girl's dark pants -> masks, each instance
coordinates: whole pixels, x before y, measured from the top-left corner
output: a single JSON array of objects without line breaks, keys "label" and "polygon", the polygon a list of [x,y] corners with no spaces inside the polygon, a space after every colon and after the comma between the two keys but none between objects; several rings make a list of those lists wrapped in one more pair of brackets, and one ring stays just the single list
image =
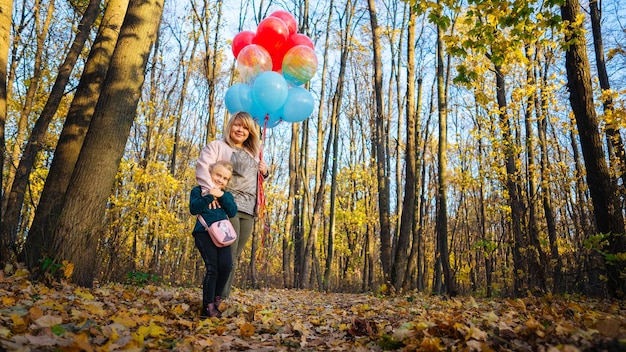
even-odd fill
[{"label": "girl's dark pants", "polygon": [[218,247],[215,245],[207,232],[192,232],[195,239],[195,244],[201,255],[205,264],[206,272],[203,281],[203,308],[209,304],[214,302],[216,296],[222,296],[223,291],[229,276],[232,266],[232,256],[230,247]]}]

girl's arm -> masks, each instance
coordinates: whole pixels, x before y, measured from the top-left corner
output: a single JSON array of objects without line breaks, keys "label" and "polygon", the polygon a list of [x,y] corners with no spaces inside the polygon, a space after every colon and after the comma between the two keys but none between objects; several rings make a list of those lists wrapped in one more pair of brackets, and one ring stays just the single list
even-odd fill
[{"label": "girl's arm", "polygon": [[230,217],[234,217],[237,213],[237,206],[234,200],[234,199],[233,195],[229,192],[224,192],[224,193],[218,200],[222,209],[225,211],[229,218]]},{"label": "girl's arm", "polygon": [[208,205],[214,201],[214,196],[209,194],[202,197],[202,191],[200,187],[196,186],[191,190],[190,197],[189,208],[192,215],[196,215],[202,213],[208,209]]}]

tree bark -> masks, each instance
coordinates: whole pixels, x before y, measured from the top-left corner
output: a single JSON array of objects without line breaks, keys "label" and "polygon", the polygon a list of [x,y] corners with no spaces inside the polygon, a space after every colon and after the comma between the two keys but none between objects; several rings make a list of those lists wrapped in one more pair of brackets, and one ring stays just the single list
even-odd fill
[{"label": "tree bark", "polygon": [[21,214],[27,187],[29,183],[31,172],[37,156],[43,147],[48,127],[56,112],[63,96],[72,71],[89,36],[91,28],[99,13],[100,0],[91,0],[88,5],[78,26],[78,31],[70,49],[64,61],[60,67],[57,76],[46,103],[32,130],[15,173],[14,180],[7,198],[7,205],[3,220],[3,231],[11,237],[16,237],[20,226]]},{"label": "tree bark", "polygon": [[413,9],[409,9],[409,14],[407,46],[407,66],[406,73],[407,77],[406,100],[406,137],[405,166],[406,172],[404,190],[404,198],[402,202],[401,218],[398,236],[398,240],[393,263],[392,278],[392,284],[397,290],[402,288],[408,271],[408,254],[411,249],[411,242],[412,232],[415,216],[416,163],[416,128],[418,115],[415,114],[415,50],[416,14]]},{"label": "tree bark", "polygon": [[[23,145],[27,137],[28,119],[32,111],[35,98],[42,76],[42,65],[43,55],[45,50],[44,46],[48,33],[54,10],[54,0],[49,2],[46,17],[42,24],[40,23],[41,9],[41,0],[35,2],[33,10],[36,34],[36,48],[34,56],[32,73],[19,118],[15,140],[14,144],[10,153],[10,157],[7,162],[8,168],[4,186],[5,196],[2,203],[3,219],[3,224],[6,217],[6,211],[8,195],[11,191],[10,187],[12,187],[18,165]],[[1,231],[10,237],[17,233],[17,229],[12,229],[2,225]],[[10,242],[15,242],[16,238],[12,238]]]},{"label": "tree bark", "polygon": [[378,184],[378,199],[379,225],[381,252],[381,262],[383,270],[384,280],[389,282],[391,271],[392,248],[391,246],[390,195],[386,152],[387,148],[385,141],[387,140],[384,124],[385,121],[383,113],[384,109],[382,79],[382,61],[380,37],[381,30],[378,24],[377,14],[374,0],[368,0],[368,5],[373,45],[374,86],[375,100],[375,112],[373,118],[374,133],[372,139],[372,146],[375,157],[376,165],[376,172]]},{"label": "tree bark", "polygon": [[[613,113],[614,109],[613,99],[609,92],[611,88],[604,55],[604,50],[601,27],[601,10],[599,6],[598,0],[590,0],[589,3],[595,58],[599,83],[603,93],[609,93],[602,95],[603,99],[602,102],[605,115]],[[615,163],[614,169],[624,185],[626,184],[626,153],[623,140],[619,130],[619,126],[616,126],[612,118],[607,120],[606,132],[607,147],[609,154],[611,163]],[[624,190],[620,190],[622,194]]]},{"label": "tree bark", "polygon": [[444,47],[442,30],[440,25],[437,26],[437,95],[439,122],[438,166],[438,182],[436,226],[439,261],[442,267],[444,277],[445,289],[450,296],[454,296],[457,294],[456,283],[450,265],[450,257],[448,247],[448,227],[447,204],[447,195],[446,193],[448,180],[447,179],[447,102],[446,89],[444,77]]},{"label": "tree bark", "polygon": [[[4,175],[4,158],[6,149],[5,128],[7,117],[7,104],[8,100],[7,87],[8,74],[7,76],[8,58],[10,43],[12,18],[12,10],[13,0],[0,0],[0,175]],[[0,264],[8,262],[10,255],[9,249],[11,244],[10,237],[0,231]],[[4,196],[1,181],[0,184],[0,204],[3,203]],[[0,205],[0,224],[4,217]]]},{"label": "tree bark", "polygon": [[574,26],[580,14],[580,5],[578,0],[566,0],[565,4],[561,6],[561,16],[566,25],[565,30],[565,38],[566,48],[565,63],[570,95],[570,102],[576,121],[587,177],[587,183],[592,200],[597,229],[599,233],[607,236],[607,243],[603,247],[608,289],[611,296],[618,298],[626,296],[626,281],[621,276],[625,269],[625,264],[623,260],[612,261],[608,256],[626,252],[626,243],[624,221],[618,197],[607,166],[598,128],[598,122],[594,106],[589,63],[586,50],[586,41],[583,30],[580,25]]},{"label": "tree bark", "polygon": [[117,171],[136,113],[137,105],[141,96],[141,90],[145,77],[145,70],[151,47],[157,34],[163,9],[163,0],[131,0],[120,33],[94,114],[66,194],[66,198],[53,239],[53,252],[57,263],[66,261],[75,265],[72,278],[78,285],[90,287],[96,272],[96,249],[108,198],[114,184]]}]

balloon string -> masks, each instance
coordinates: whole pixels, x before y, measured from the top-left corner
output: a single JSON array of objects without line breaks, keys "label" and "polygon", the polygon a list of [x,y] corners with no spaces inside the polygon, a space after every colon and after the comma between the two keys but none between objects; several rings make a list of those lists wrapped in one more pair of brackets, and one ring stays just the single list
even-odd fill
[{"label": "balloon string", "polygon": [[[261,240],[262,248],[266,247],[265,246],[265,234],[266,230],[265,217],[265,211],[266,201],[263,186],[264,178],[261,172],[259,170],[258,175],[258,192],[257,203],[258,213],[261,225]],[[264,145],[269,117],[267,113],[265,116],[263,127],[261,144]],[[259,155],[260,160],[263,160],[263,148],[261,147]]]}]

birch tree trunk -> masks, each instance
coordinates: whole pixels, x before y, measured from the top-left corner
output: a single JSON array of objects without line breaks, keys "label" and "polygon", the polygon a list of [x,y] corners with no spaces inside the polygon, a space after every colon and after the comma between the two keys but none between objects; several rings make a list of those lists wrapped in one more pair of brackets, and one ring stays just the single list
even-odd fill
[{"label": "birch tree trunk", "polygon": [[436,225],[438,253],[444,277],[445,289],[450,296],[455,296],[457,292],[455,280],[450,265],[450,257],[448,247],[448,227],[447,204],[447,195],[446,193],[448,180],[447,179],[447,105],[446,86],[444,80],[444,50],[443,35],[441,25],[437,24],[437,95],[439,122],[438,166],[438,179],[437,208]]}]

